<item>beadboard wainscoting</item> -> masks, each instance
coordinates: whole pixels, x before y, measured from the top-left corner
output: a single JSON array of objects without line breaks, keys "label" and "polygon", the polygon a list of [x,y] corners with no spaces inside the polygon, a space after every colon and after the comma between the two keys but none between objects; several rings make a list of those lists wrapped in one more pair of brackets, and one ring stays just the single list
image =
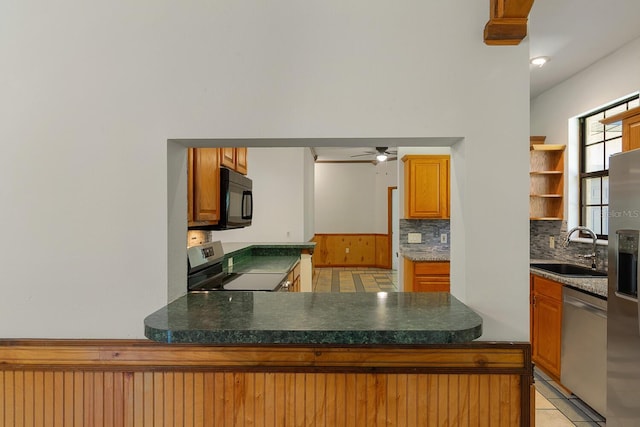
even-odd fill
[{"label": "beadboard wainscoting", "polygon": [[533,375],[529,343],[475,343],[419,347],[347,348],[326,347],[165,345],[142,340],[0,340],[0,427],[43,425],[106,426],[326,426],[388,426],[487,425],[532,426]]}]

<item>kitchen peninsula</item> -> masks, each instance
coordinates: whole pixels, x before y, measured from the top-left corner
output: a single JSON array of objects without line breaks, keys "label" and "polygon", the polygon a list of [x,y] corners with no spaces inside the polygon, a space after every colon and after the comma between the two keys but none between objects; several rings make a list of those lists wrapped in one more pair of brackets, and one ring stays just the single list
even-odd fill
[{"label": "kitchen peninsula", "polygon": [[[186,295],[145,318],[145,336],[160,343],[148,348],[161,352],[155,356],[156,369],[167,370],[181,376],[186,372],[203,372],[210,382],[197,389],[203,396],[193,398],[208,401],[209,418],[220,420],[216,425],[235,425],[250,422],[260,425],[416,425],[465,425],[469,422],[518,426],[531,426],[532,374],[529,343],[502,343],[473,341],[481,335],[482,321],[480,316],[448,293],[284,293],[219,291]],[[180,411],[192,411],[193,402],[183,402]]]},{"label": "kitchen peninsula", "polygon": [[473,341],[480,336],[482,320],[474,311],[447,293],[329,294],[218,291],[185,295],[145,318],[146,336],[152,340],[0,340],[1,377],[7,391],[16,386],[15,406],[22,412],[4,414],[9,419],[31,413],[48,419],[71,412],[82,425],[140,425],[383,426],[497,425],[529,426],[533,424],[533,372],[530,343]]}]

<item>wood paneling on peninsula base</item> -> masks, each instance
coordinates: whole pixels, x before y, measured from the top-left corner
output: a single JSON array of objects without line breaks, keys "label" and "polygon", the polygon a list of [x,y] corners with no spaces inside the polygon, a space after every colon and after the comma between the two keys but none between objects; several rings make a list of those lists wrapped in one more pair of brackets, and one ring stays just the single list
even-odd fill
[{"label": "wood paneling on peninsula base", "polygon": [[470,425],[532,426],[532,369],[529,343],[482,343],[409,347],[328,347],[167,345],[147,341],[93,340],[1,340],[0,347],[0,426],[64,425],[85,426],[416,426]]}]

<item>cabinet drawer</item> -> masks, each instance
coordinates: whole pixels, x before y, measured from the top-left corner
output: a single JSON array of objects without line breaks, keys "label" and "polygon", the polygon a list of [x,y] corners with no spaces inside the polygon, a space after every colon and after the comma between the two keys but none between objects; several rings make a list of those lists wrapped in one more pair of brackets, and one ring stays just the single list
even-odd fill
[{"label": "cabinet drawer", "polygon": [[416,278],[414,281],[414,292],[450,292],[450,282],[448,277],[430,277],[428,278]]},{"label": "cabinet drawer", "polygon": [[562,284],[542,277],[533,275],[533,292],[552,298],[559,301],[562,301]]},{"label": "cabinet drawer", "polygon": [[416,262],[415,264],[414,271],[415,275],[449,275],[450,271],[450,262]]}]

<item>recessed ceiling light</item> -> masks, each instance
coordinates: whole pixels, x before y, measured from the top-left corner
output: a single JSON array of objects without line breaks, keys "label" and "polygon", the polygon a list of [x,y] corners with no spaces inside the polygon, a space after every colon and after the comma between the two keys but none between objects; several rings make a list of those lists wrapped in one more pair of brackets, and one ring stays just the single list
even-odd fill
[{"label": "recessed ceiling light", "polygon": [[543,57],[536,57],[531,59],[530,62],[531,64],[536,66],[541,67],[547,63],[549,59],[550,58],[546,57],[542,56]]}]

